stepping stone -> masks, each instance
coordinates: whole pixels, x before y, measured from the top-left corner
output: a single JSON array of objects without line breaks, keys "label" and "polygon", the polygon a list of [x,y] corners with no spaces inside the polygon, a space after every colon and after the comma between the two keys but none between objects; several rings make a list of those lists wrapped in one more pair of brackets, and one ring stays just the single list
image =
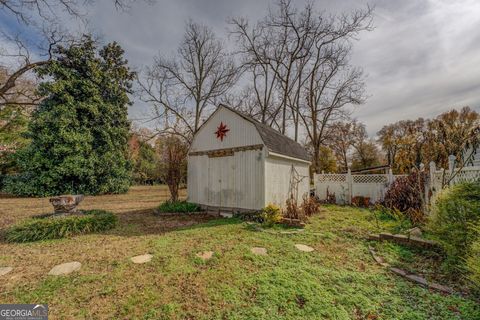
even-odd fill
[{"label": "stepping stone", "polygon": [[314,248],[311,247],[303,244],[295,244],[295,247],[299,250],[305,252],[310,252],[314,251]]},{"label": "stepping stone", "polygon": [[279,233],[284,234],[296,234],[304,231],[304,229],[297,229],[299,230],[287,231],[282,231]]},{"label": "stepping stone", "polygon": [[66,275],[78,270],[82,267],[80,262],[73,261],[75,262],[70,262],[58,265],[54,267],[50,270],[48,274],[51,275],[57,275],[55,276],[62,275]]},{"label": "stepping stone", "polygon": [[138,264],[140,264],[150,262],[153,256],[154,255],[149,254],[145,254],[143,255],[135,256],[130,259],[133,263]]},{"label": "stepping stone", "polygon": [[253,254],[259,255],[263,255],[263,256],[267,255],[267,250],[266,248],[258,247],[254,247],[250,249]]},{"label": "stepping stone", "polygon": [[208,260],[212,258],[214,253],[213,251],[206,251],[198,253],[197,252],[196,256],[204,261]]},{"label": "stepping stone", "polygon": [[13,268],[11,267],[0,267],[0,276],[6,275],[7,274],[13,270]]},{"label": "stepping stone", "polygon": [[428,286],[428,283],[426,279],[420,276],[413,274],[408,274],[404,277],[409,280],[417,283],[424,286]]}]

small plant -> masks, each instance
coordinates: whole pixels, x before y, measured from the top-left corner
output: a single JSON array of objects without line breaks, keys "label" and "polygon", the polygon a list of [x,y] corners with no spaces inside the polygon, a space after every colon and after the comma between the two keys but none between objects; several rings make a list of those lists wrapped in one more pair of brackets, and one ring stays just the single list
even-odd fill
[{"label": "small plant", "polygon": [[201,209],[197,204],[184,201],[167,201],[163,203],[158,207],[159,212],[164,213],[181,213],[196,212],[201,211]]},{"label": "small plant", "polygon": [[299,206],[298,207],[297,201],[292,198],[290,198],[286,200],[286,208],[284,216],[285,219],[299,220],[304,221],[306,218],[303,212]]},{"label": "small plant", "polygon": [[370,205],[370,197],[358,196],[356,196],[352,198],[352,205],[358,207],[368,208]]},{"label": "small plant", "polygon": [[316,200],[314,197],[309,196],[305,195],[303,198],[302,208],[303,212],[306,217],[309,217],[318,212],[320,205]]},{"label": "small plant", "polygon": [[92,233],[109,230],[115,227],[117,223],[117,217],[112,213],[101,210],[90,210],[81,215],[74,215],[60,218],[50,216],[42,218],[38,217],[13,226],[6,231],[6,240],[9,242],[29,242],[42,240],[55,239],[67,237],[74,235]]},{"label": "small plant", "polygon": [[279,207],[272,204],[270,204],[263,208],[260,215],[264,224],[270,226],[271,226],[282,221],[282,215],[281,210]]},{"label": "small plant", "polygon": [[336,204],[336,196],[334,192],[330,193],[327,187],[327,191],[326,200],[325,199],[324,203],[329,204]]}]

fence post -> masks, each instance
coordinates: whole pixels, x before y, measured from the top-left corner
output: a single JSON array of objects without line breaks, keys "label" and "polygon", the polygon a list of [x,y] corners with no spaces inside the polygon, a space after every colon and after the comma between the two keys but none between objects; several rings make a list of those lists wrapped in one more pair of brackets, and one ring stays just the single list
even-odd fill
[{"label": "fence post", "polygon": [[448,158],[449,172],[452,174],[454,170],[455,166],[455,162],[456,158],[454,155],[450,155]]},{"label": "fence post", "polygon": [[351,169],[349,168],[348,167],[347,176],[348,192],[348,196],[347,201],[350,206],[352,202],[353,188],[353,181],[351,173]]},{"label": "fence post", "polygon": [[434,177],[436,170],[436,165],[434,161],[431,161],[429,165],[430,169],[429,167],[430,184],[432,188],[433,186]]},{"label": "fence post", "polygon": [[434,193],[436,188],[435,183],[435,175],[436,171],[437,171],[435,162],[433,161],[432,160],[429,164],[429,178],[427,183],[428,185],[428,189],[429,193],[431,191],[432,195],[432,197]]},{"label": "fence post", "polygon": [[387,181],[388,179],[388,183],[389,187],[394,181],[394,178],[392,168],[389,168],[388,172]]},{"label": "fence post", "polygon": [[451,178],[453,176],[455,168],[455,163],[456,157],[454,155],[450,155],[448,158],[449,174],[450,174],[449,179],[449,185],[452,185],[453,183],[453,182]]}]

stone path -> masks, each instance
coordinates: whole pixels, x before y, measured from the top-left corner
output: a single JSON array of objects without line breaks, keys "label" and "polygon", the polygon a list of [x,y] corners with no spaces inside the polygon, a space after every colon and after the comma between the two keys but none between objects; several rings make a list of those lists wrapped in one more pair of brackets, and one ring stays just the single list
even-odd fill
[{"label": "stone path", "polygon": [[11,267],[0,267],[0,276],[6,275],[7,274],[13,270],[13,268]]},{"label": "stone path", "polygon": [[197,252],[196,256],[204,261],[208,260],[212,258],[214,253],[213,251],[206,251],[198,253]]},{"label": "stone path", "polygon": [[143,255],[135,256],[130,259],[133,263],[137,264],[141,264],[145,263],[150,262],[153,256],[154,255],[149,254],[145,254]]},{"label": "stone path", "polygon": [[262,247],[254,247],[250,249],[253,254],[259,255],[263,255],[263,256],[267,255],[267,249]]},{"label": "stone path", "polygon": [[314,248],[311,247],[303,244],[295,244],[296,249],[298,249],[300,251],[306,252],[310,252],[314,251]]},{"label": "stone path", "polygon": [[60,275],[66,275],[79,270],[81,267],[81,263],[76,261],[72,262],[70,262],[61,264],[54,267],[50,270],[48,274],[57,276]]}]

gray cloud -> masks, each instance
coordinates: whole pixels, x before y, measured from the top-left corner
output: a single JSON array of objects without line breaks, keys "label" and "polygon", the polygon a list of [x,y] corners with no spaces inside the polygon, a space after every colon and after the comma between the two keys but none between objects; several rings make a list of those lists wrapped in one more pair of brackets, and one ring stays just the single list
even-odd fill
[{"label": "gray cloud", "polygon": [[[355,109],[354,116],[367,125],[369,133],[373,135],[385,124],[407,118],[432,117],[453,107],[468,105],[476,109],[480,109],[480,13],[480,1],[474,0],[373,0],[369,1],[363,0],[317,0],[314,4],[320,10],[331,12],[340,12],[363,7],[368,3],[375,6],[375,30],[361,35],[355,44],[352,59],[354,65],[362,67],[368,76],[366,83],[369,96],[367,103]],[[90,29],[103,36],[104,41],[117,41],[123,46],[132,65],[139,69],[152,63],[153,57],[159,53],[166,55],[173,54],[182,38],[185,21],[190,18],[212,27],[219,36],[227,38],[227,18],[234,16],[245,16],[255,21],[265,15],[269,7],[274,5],[274,0],[158,0],[153,6],[141,1],[136,1],[128,12],[116,12],[111,2],[102,0],[89,7]],[[136,100],[129,113],[133,119],[142,118],[149,112],[149,107]],[[295,5],[302,6],[305,0],[295,0]],[[225,40],[228,47],[234,46],[231,40]]]}]

